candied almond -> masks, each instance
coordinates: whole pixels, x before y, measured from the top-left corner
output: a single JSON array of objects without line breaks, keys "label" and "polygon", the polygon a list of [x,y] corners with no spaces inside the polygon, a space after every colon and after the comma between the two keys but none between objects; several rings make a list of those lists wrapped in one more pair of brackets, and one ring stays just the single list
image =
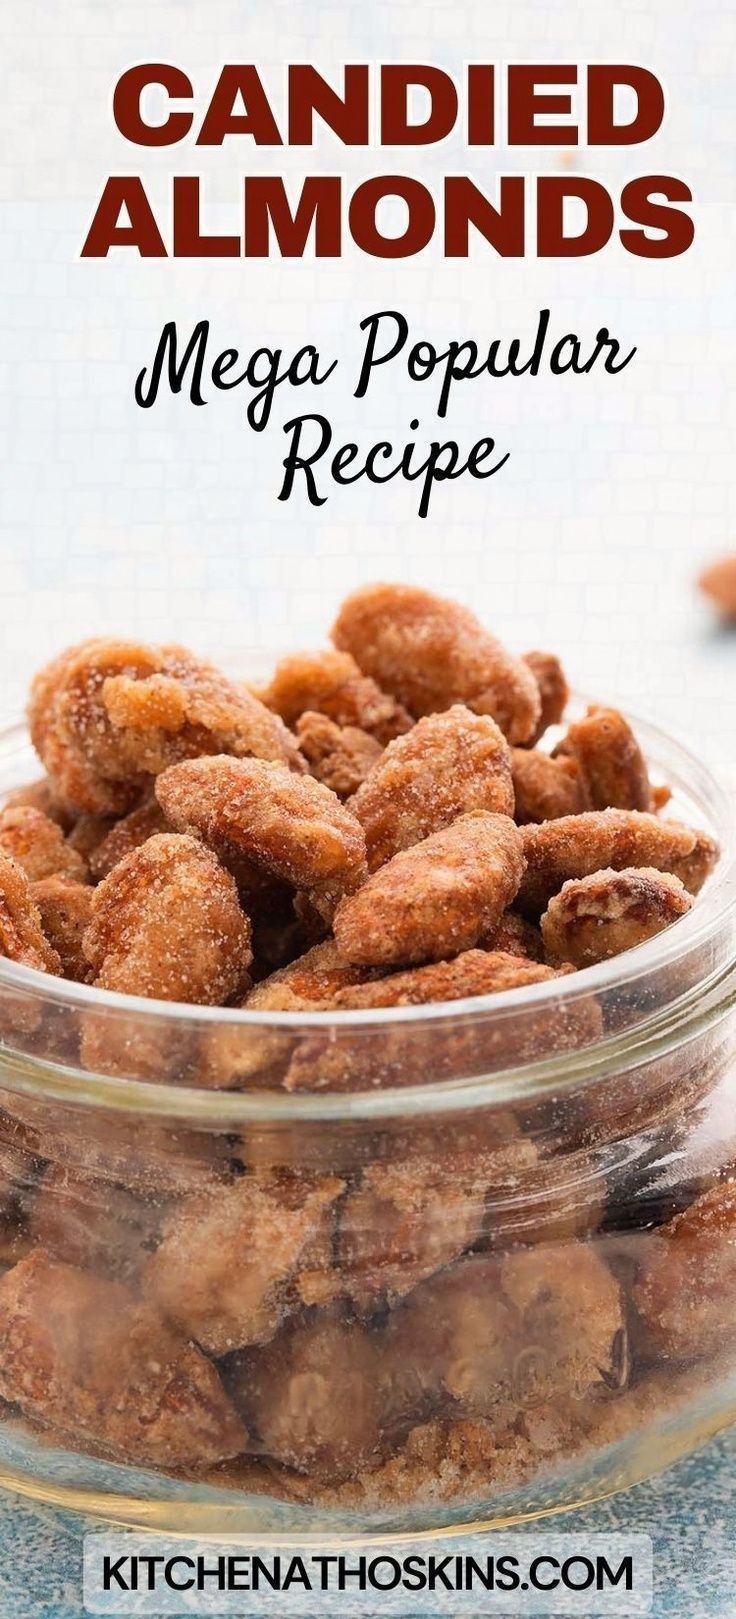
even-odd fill
[{"label": "candied almond", "polygon": [[686,1361],[727,1349],[733,1324],[733,1291],[736,1284],[736,1179],[719,1182],[654,1235],[634,1287],[634,1303],[659,1354]]},{"label": "candied almond", "polygon": [[334,989],[331,1000],[336,1009],[367,1010],[373,1008],[431,1004],[505,991],[554,979],[557,975],[553,968],[498,950],[470,949],[451,959],[426,964],[416,968],[394,972],[385,977],[372,976],[368,981]]},{"label": "candied almond", "polygon": [[520,830],[526,866],[517,902],[520,911],[532,919],[538,917],[567,879],[585,877],[608,868],[619,870],[635,867],[650,867],[678,876],[691,895],[699,891],[718,859],[718,846],[708,834],[673,820],[663,820],[644,812],[606,809],[525,826]]},{"label": "candied almond", "polygon": [[533,962],[542,963],[544,959],[544,946],[539,928],[512,910],[505,912],[497,923],[478,942],[478,948],[490,952],[499,952],[513,956],[525,958]]},{"label": "candied almond", "polygon": [[397,854],[357,891],[340,902],[334,918],[334,932],[340,950],[349,961],[368,966],[407,966],[449,957],[472,948],[480,937],[496,924],[517,893],[524,868],[520,832],[508,816],[476,811],[459,816],[452,824]]},{"label": "candied almond", "polygon": [[173,831],[156,799],[149,799],[146,803],[131,811],[128,815],[116,820],[89,854],[89,866],[94,879],[101,880],[108,876],[118,862],[143,844],[153,835]]},{"label": "candied almond", "polygon": [[304,1010],[310,1003],[314,1008],[333,1002],[341,990],[363,982],[369,974],[367,970],[350,963],[341,955],[337,943],[331,938],[314,946],[306,953],[264,981],[251,992],[245,1003],[247,1007],[281,1010]]},{"label": "candied almond", "polygon": [[589,1243],[574,1242],[526,1247],[501,1256],[479,1256],[463,1259],[446,1272],[421,1284],[389,1319],[389,1338],[421,1401],[449,1395],[467,1415],[490,1416],[501,1410],[510,1412],[563,1396],[581,1398],[593,1389],[610,1387],[618,1373],[625,1327],[619,1285]]},{"label": "candied almond", "polygon": [[355,889],[365,876],[365,839],[359,823],[328,787],[308,776],[299,776],[262,761],[216,757],[187,761],[166,771],[156,782],[156,795],[170,821],[183,830],[196,833],[219,852],[232,851],[306,892],[320,911],[330,915],[340,896]]},{"label": "candied almond", "polygon": [[572,757],[578,763],[588,803],[581,806],[597,810],[612,808],[648,812],[654,807],[646,762],[635,735],[624,716],[616,710],[591,705],[583,718],[569,726],[566,735],[555,750],[555,758]]},{"label": "candied almond", "polygon": [[0,811],[0,852],[14,859],[24,870],[32,882],[54,875],[59,875],[83,882],[88,875],[85,861],[75,848],[69,844],[58,824],[41,811],[28,806],[10,806]]},{"label": "candied almond", "polygon": [[159,1246],[149,1259],[143,1274],[143,1289],[186,1335],[216,1357],[243,1346],[270,1342],[285,1317],[297,1307],[299,1272],[331,1273],[333,1208],[345,1184],[335,1177],[313,1178],[246,1175],[229,1187],[218,1187],[179,1206],[165,1223]]},{"label": "candied almond", "polygon": [[569,685],[562,665],[556,654],[538,650],[533,650],[523,655],[523,660],[531,670],[537,682],[541,705],[541,714],[535,734],[530,740],[533,744],[537,743],[550,726],[559,724],[562,720],[570,695]]},{"label": "candied almond", "polygon": [[31,1217],[31,1233],[46,1254],[73,1266],[126,1280],[135,1280],[157,1236],[166,1205],[105,1179],[95,1179],[65,1165],[51,1165],[44,1172]]},{"label": "candied almond", "polygon": [[513,813],[518,824],[535,823],[577,813],[590,807],[586,786],[579,766],[574,759],[554,758],[536,748],[514,748],[511,764],[515,805]]},{"label": "candied almond", "polygon": [[345,1318],[341,1310],[331,1309],[308,1321],[290,1322],[266,1349],[239,1355],[228,1376],[228,1385],[235,1403],[264,1453],[286,1466],[335,1483],[375,1465],[381,1456],[381,1359],[378,1341],[358,1323]]},{"label": "candied almond", "polygon": [[736,554],[730,554],[711,565],[701,573],[698,583],[701,590],[726,620],[736,620]]},{"label": "candied almond", "polygon": [[70,832],[74,825],[74,818],[55,798],[49,778],[45,776],[34,781],[12,789],[4,794],[2,802],[4,808],[30,807],[41,812],[59,825],[65,834]]},{"label": "candied almond", "polygon": [[262,756],[302,770],[303,764],[294,740],[279,717],[211,665],[179,646],[147,646],[139,642],[93,638],[60,654],[35,677],[28,710],[32,740],[61,802],[85,811],[119,814],[129,811],[153,775],[184,758],[213,753]]},{"label": "candied almond", "polygon": [[420,1283],[389,1316],[386,1337],[386,1365],[392,1376],[388,1394],[395,1416],[416,1419],[451,1401],[454,1408],[468,1414],[512,1417],[514,1405],[512,1378],[518,1324],[515,1312],[499,1286],[499,1262],[491,1256],[468,1257]]},{"label": "candied almond", "polygon": [[91,922],[85,934],[84,948],[99,987],[135,995],[207,1005],[224,1004],[236,992],[251,958],[249,924],[239,905],[234,880],[221,868],[213,854],[194,838],[160,833],[122,859],[94,892]]},{"label": "candied almond", "polygon": [[[233,1089],[277,1083],[288,1067],[290,1056],[298,1047],[299,1037],[273,1029],[232,1024],[208,1031],[203,1037],[200,1082],[215,1088]],[[338,991],[348,985],[363,982],[369,971],[346,963],[335,942],[330,939],[313,946],[308,952],[263,980],[250,991],[242,1006],[249,1012],[293,1012],[322,1010],[334,1001]]]},{"label": "candied almond", "polygon": [[33,898],[31,886],[24,870],[10,857],[0,852],[0,956],[24,966],[59,976],[61,969],[60,957],[44,935],[39,910]]},{"label": "candied almond", "polygon": [[361,588],[344,600],[331,634],[337,648],[351,653],[364,673],[373,677],[417,718],[463,703],[478,713],[491,714],[511,742],[529,742],[536,732],[542,708],[537,679],[529,666],[509,652],[486,631],[470,609],[412,586],[378,584]]},{"label": "candied almond", "polygon": [[519,1314],[525,1363],[518,1358],[513,1372],[520,1403],[530,1404],[568,1394],[578,1400],[595,1389],[620,1391],[628,1375],[627,1332],[620,1286],[593,1242],[549,1243],[510,1251],[500,1259],[500,1283],[503,1293]]},{"label": "candied almond", "polygon": [[501,731],[491,716],[477,715],[459,703],[444,712],[421,718],[409,733],[390,743],[348,805],[365,830],[369,869],[374,872],[402,849],[407,849],[450,824],[462,813],[477,809],[511,817],[514,805],[509,748]]},{"label": "candied almond", "polygon": [[671,925],[692,907],[693,901],[679,878],[652,868],[628,868],[621,871],[606,869],[580,879],[569,879],[551,900],[540,924],[547,958],[552,964],[568,962],[581,969],[632,949]]},{"label": "candied almond", "polygon": [[478,1241],[484,1228],[486,1189],[499,1169],[493,1154],[475,1150],[442,1152],[439,1148],[434,1156],[413,1154],[404,1161],[371,1164],[363,1173],[358,1186],[348,1192],[340,1210],[338,1260],[344,1291],[360,1316],[367,1316],[407,1295],[426,1278],[442,1269]]},{"label": "candied almond", "polygon": [[58,955],[63,976],[73,981],[87,982],[93,972],[83,950],[83,937],[91,918],[94,889],[89,886],[60,875],[52,875],[31,884],[32,899],[38,908],[44,935]]},{"label": "candied almond", "polygon": [[341,727],[356,727],[372,735],[382,745],[411,728],[412,720],[406,709],[365,674],[349,653],[327,650],[293,654],[281,660],[262,696],[265,703],[279,714],[288,726],[294,726],[299,718],[308,711],[319,712]]},{"label": "candied almond", "polygon": [[342,798],[348,798],[357,791],[383,752],[382,745],[370,733],[353,726],[339,726],[326,716],[314,711],[306,711],[297,722],[296,733],[298,744],[312,775]]},{"label": "candied almond", "polygon": [[[283,1083],[288,1090],[360,1091],[386,1085],[407,1086],[463,1078],[514,1066],[524,1061],[587,1045],[599,1038],[602,1026],[600,1010],[593,996],[584,996],[567,1003],[558,996],[534,1009],[526,1008],[504,1020],[480,1016],[459,1021],[456,1017],[424,1023],[384,1023],[303,1035],[294,1046]],[[395,1006],[425,1005],[505,992],[538,984],[550,984],[571,970],[558,971],[529,960],[501,953],[472,949],[449,961],[438,962],[337,990],[324,1009],[363,1011]]]},{"label": "candied almond", "polygon": [[77,1445],[85,1438],[112,1455],[138,1464],[201,1469],[243,1451],[248,1437],[212,1365],[194,1345],[179,1336],[150,1305],[139,1301],[123,1283],[94,1276],[35,1251],[0,1279],[0,1395],[44,1426],[68,1434]]},{"label": "candied almond", "polygon": [[51,1165],[66,1166],[80,1177],[128,1188],[143,1197],[163,1200],[206,1189],[227,1175],[231,1166],[232,1145],[217,1134],[180,1127],[173,1131],[170,1121],[147,1120],[131,1111],[128,1116],[97,1111],[85,1119],[84,1131],[80,1131],[78,1106],[63,1106],[20,1093],[0,1092],[0,1119],[5,1134],[12,1127],[12,1142],[18,1143],[29,1157],[48,1160]]},{"label": "candied almond", "polygon": [[[82,944],[98,987],[120,994],[199,1005],[223,1005],[245,987],[251,955],[250,925],[241,909],[233,878],[220,867],[214,855],[195,839],[161,833],[121,860],[94,892],[92,916]],[[81,1054],[86,1067],[99,1073],[147,1079],[186,1079],[194,1037],[185,1024],[174,1028],[106,1007],[84,1013]]]}]

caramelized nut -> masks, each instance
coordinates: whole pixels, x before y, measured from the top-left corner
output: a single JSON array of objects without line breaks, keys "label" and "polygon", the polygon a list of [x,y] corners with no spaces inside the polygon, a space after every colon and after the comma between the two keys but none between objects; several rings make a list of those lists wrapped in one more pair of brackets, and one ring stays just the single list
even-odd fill
[{"label": "caramelized nut", "polygon": [[349,1478],[376,1465],[381,1456],[381,1363],[379,1346],[364,1328],[332,1309],[310,1321],[290,1323],[265,1350],[240,1355],[228,1381],[236,1404],[264,1452],[289,1468],[334,1482]]},{"label": "caramelized nut", "polygon": [[618,870],[635,867],[650,867],[678,876],[690,894],[697,894],[718,859],[718,846],[707,833],[642,812],[611,809],[605,811],[584,813],[522,828],[522,844],[526,867],[518,898],[519,909],[530,918],[538,917],[567,879],[585,877],[607,868]]},{"label": "caramelized nut", "polygon": [[332,1272],[332,1209],[343,1189],[343,1182],[333,1176],[315,1180],[247,1175],[228,1188],[217,1187],[179,1206],[164,1226],[161,1242],[148,1262],[143,1275],[144,1290],[186,1335],[217,1357],[242,1346],[270,1342],[285,1317],[299,1305],[299,1273]]},{"label": "caramelized nut", "polygon": [[298,719],[296,731],[299,746],[313,776],[343,799],[348,798],[358,790],[382,754],[382,746],[369,732],[350,726],[341,727],[325,716],[316,712],[307,711]]},{"label": "caramelized nut", "polygon": [[634,1288],[634,1301],[657,1352],[679,1360],[699,1360],[703,1355],[730,1351],[733,1322],[733,1300],[736,1283],[736,1180],[729,1179],[715,1185],[651,1238],[651,1244]]},{"label": "caramelized nut", "polygon": [[437,961],[472,948],[481,936],[494,927],[517,894],[524,867],[520,833],[509,817],[474,811],[459,817],[449,826],[401,852],[371,876],[361,889],[341,902],[334,917],[334,933],[339,947],[346,959],[360,965],[390,967]]},{"label": "caramelized nut", "polygon": [[175,835],[156,835],[119,862],[93,895],[92,917],[84,938],[84,950],[100,988],[157,999],[208,1005],[222,1005],[235,994],[251,959],[248,921],[240,909],[234,881],[219,865],[214,855],[193,838]]},{"label": "caramelized nut", "polygon": [[459,701],[478,713],[491,714],[511,742],[531,741],[542,713],[538,683],[529,665],[507,652],[468,609],[411,586],[380,584],[359,589],[343,603],[332,633],[337,648],[351,653],[364,673],[373,677],[417,718],[446,709]]},{"label": "caramelized nut", "polygon": [[541,713],[536,731],[530,741],[536,744],[550,727],[561,723],[570,695],[569,686],[561,662],[555,653],[534,650],[524,654],[524,661],[532,671],[537,682],[541,705]]},{"label": "caramelized nut", "polygon": [[541,928],[547,959],[553,964],[571,963],[578,968],[584,968],[634,948],[655,935],[687,913],[693,902],[679,878],[648,868],[604,870],[584,878],[568,880],[552,899],[541,920]]},{"label": "caramelized nut", "polygon": [[512,773],[515,804],[514,815],[518,824],[535,823],[581,812],[589,807],[588,793],[578,763],[572,758],[554,758],[535,748],[515,748],[512,752]]},{"label": "caramelized nut", "polygon": [[647,812],[654,808],[646,761],[632,730],[625,718],[616,710],[594,706],[589,708],[585,717],[570,726],[564,739],[555,751],[556,758],[569,757],[577,761],[589,806],[592,810],[602,810],[610,807]]},{"label": "caramelized nut", "polygon": [[374,872],[400,851],[409,848],[452,823],[460,814],[477,809],[512,816],[514,804],[510,752],[502,732],[489,716],[475,714],[459,703],[446,712],[421,719],[408,734],[390,743],[348,805],[365,831],[369,869]]},{"label": "caramelized nut", "polygon": [[412,720],[406,710],[364,673],[348,652],[329,651],[293,654],[280,661],[262,699],[280,715],[287,725],[292,726],[309,710],[321,713],[340,727],[355,727],[370,734],[382,745],[411,728]]},{"label": "caramelized nut", "polygon": [[732,554],[724,557],[704,570],[700,576],[699,583],[700,589],[709,599],[724,619],[731,621],[736,620],[736,555]]},{"label": "caramelized nut", "polygon": [[104,1279],[51,1260],[38,1249],[0,1279],[0,1395],[45,1427],[62,1431],[77,1444],[83,1439],[124,1460],[144,1465],[201,1469],[244,1450],[248,1437],[212,1365],[196,1347],[179,1336],[149,1304],[140,1302],[122,1283]]},{"label": "caramelized nut", "polygon": [[44,936],[40,913],[33,898],[31,886],[23,869],[12,859],[0,852],[0,956],[24,966],[53,974],[60,974],[61,966],[58,955]]},{"label": "caramelized nut", "polygon": [[220,757],[188,761],[165,772],[156,782],[156,796],[172,824],[200,836],[218,851],[232,850],[267,871],[307,891],[319,909],[330,914],[341,895],[357,887],[365,873],[365,839],[359,823],[327,787],[307,776],[301,777],[260,761]]},{"label": "caramelized nut", "polygon": [[238,757],[253,755],[302,768],[296,744],[281,720],[243,688],[233,684],[211,665],[177,646],[150,647],[137,642],[104,639],[87,641],[61,654],[35,677],[28,710],[32,740],[47,769],[54,792],[62,802],[83,811],[118,814],[128,812],[151,777],[177,761],[203,753],[230,753]]},{"label": "caramelized nut", "polygon": [[14,859],[32,882],[54,875],[58,875],[84,882],[88,874],[85,860],[69,843],[59,825],[41,811],[28,806],[10,806],[0,811],[0,852]]},{"label": "caramelized nut", "polygon": [[121,859],[143,845],[150,837],[173,830],[156,800],[151,799],[113,823],[89,852],[89,866],[94,879],[101,880],[108,876]]},{"label": "caramelized nut", "polygon": [[32,899],[38,908],[44,935],[59,957],[60,969],[64,977],[74,981],[88,982],[92,975],[92,970],[83,950],[83,937],[91,919],[94,891],[89,886],[56,874],[31,884]]}]

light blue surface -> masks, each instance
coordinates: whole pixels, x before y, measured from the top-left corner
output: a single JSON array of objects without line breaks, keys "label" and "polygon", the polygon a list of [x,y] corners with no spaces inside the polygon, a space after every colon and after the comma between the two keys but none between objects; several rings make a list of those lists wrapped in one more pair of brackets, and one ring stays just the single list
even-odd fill
[{"label": "light blue surface", "polygon": [[[597,1531],[639,1531],[651,1534],[654,1542],[655,1590],[654,1619],[733,1619],[736,1614],[736,1429],[657,1479],[584,1512],[572,1513],[556,1521],[556,1528]],[[100,1527],[77,1515],[37,1506],[0,1491],[0,1619],[79,1619],[83,1612],[81,1601],[81,1543],[86,1527]],[[421,1619],[421,1608],[412,1609],[411,1619]]]}]

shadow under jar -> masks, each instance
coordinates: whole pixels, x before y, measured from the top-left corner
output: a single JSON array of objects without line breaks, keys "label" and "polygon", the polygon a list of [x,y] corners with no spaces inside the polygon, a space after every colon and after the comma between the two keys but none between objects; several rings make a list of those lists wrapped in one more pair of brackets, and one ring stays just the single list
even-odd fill
[{"label": "shadow under jar", "polygon": [[[674,789],[672,813],[705,827],[720,840],[723,859],[693,910],[673,928],[625,956],[552,983],[442,1006],[303,1016],[182,1007],[118,997],[0,962],[0,1484],[123,1522],[199,1533],[380,1534],[514,1521],[619,1490],[670,1462],[736,1416],[736,896],[733,813],[728,795],[694,759],[650,726],[636,726],[649,757]],[[31,749],[20,727],[0,743],[0,792],[32,775]]]}]

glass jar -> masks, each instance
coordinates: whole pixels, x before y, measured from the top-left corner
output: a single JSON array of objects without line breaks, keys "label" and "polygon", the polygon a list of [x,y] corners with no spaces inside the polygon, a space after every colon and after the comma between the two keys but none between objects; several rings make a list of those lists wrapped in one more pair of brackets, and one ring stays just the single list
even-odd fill
[{"label": "glass jar", "polygon": [[[669,1463],[736,1415],[736,890],[733,807],[727,790],[679,745],[636,722],[647,756],[675,792],[670,812],[715,834],[723,858],[692,911],[673,928],[626,955],[553,983],[447,1005],[340,1014],[270,1014],[174,1006],[115,996],[0,962],[0,1404],[0,1484],[129,1524],[198,1533],[379,1534],[513,1522],[619,1490]],[[22,727],[1,737],[0,792],[34,775],[33,755]]]}]

